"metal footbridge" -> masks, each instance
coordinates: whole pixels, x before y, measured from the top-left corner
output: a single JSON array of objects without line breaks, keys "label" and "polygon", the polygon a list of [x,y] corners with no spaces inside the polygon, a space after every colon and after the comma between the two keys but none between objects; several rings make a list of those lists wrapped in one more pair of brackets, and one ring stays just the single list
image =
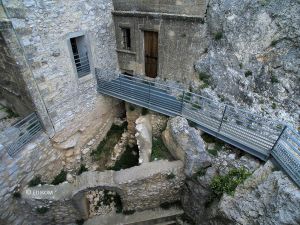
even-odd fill
[{"label": "metal footbridge", "polygon": [[181,116],[193,122],[202,130],[209,134],[251,154],[265,161],[272,156],[294,181],[300,186],[300,134],[292,128],[277,121],[274,121],[228,105],[220,103],[188,91],[187,91],[154,81],[125,75],[119,75],[109,80],[108,79],[97,75],[98,91],[99,93],[111,96],[169,116]]}]

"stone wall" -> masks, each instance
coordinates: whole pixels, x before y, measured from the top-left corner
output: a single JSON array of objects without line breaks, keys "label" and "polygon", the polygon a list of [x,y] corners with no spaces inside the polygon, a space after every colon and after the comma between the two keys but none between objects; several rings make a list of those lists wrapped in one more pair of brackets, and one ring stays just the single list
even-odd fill
[{"label": "stone wall", "polygon": [[[25,201],[31,211],[35,212],[36,208],[44,206],[48,207],[49,211],[42,216],[36,215],[38,219],[42,219],[49,224],[58,224],[53,220],[59,214],[61,218],[69,217],[64,221],[59,224],[65,224],[69,222],[69,218],[88,218],[89,216],[85,197],[85,193],[91,190],[101,189],[110,190],[118,193],[121,197],[124,210],[141,210],[158,207],[162,202],[173,202],[180,199],[180,193],[185,177],[183,173],[183,164],[179,161],[170,162],[166,161],[156,161],[149,163],[145,163],[142,165],[119,171],[91,172],[86,172],[76,178],[74,184],[64,183],[57,186],[47,185],[31,188],[26,188],[22,193],[22,197]],[[55,209],[55,205],[64,205],[65,209],[59,212]],[[67,213],[76,208],[76,216],[67,214]],[[175,176],[168,177],[171,173]]]},{"label": "stone wall", "polygon": [[0,222],[2,219],[4,224],[20,224],[20,221],[31,225],[32,218],[26,207],[22,203],[21,199],[13,197],[13,193],[17,192],[25,186],[36,175],[41,175],[43,181],[50,182],[57,173],[63,167],[61,158],[63,157],[52,147],[48,137],[46,134],[43,133],[35,139],[13,158],[9,156],[4,148],[0,150],[0,157],[1,161],[0,166],[0,197],[1,201],[0,216]]},{"label": "stone wall", "polygon": [[114,9],[121,11],[133,11],[150,12],[161,13],[178,14],[195,15],[203,17],[206,11],[207,0],[168,0],[170,1],[160,0],[156,1],[150,0],[142,0],[144,1],[136,0],[113,0]]},{"label": "stone wall", "polygon": [[0,75],[0,92],[1,98],[6,99],[7,105],[11,109],[21,116],[25,116],[29,114],[33,111],[33,104],[30,96],[27,89],[25,82],[22,77],[21,69],[17,63],[15,58],[10,49],[11,48],[18,48],[17,44],[13,42],[14,40],[8,37],[13,36],[13,30],[12,26],[10,22],[0,18]]},{"label": "stone wall", "polygon": [[[3,3],[7,16],[11,20],[13,27],[24,50],[24,55],[31,71],[31,75],[38,88],[40,94],[45,106],[55,132],[61,131],[71,124],[82,122],[82,125],[87,118],[89,112],[97,109],[95,107],[100,101],[103,105],[107,103],[96,92],[94,72],[94,65],[102,69],[108,69],[113,71],[117,69],[117,64],[115,50],[115,45],[114,32],[111,14],[112,2],[108,0],[86,1],[50,1],[46,2],[40,1],[19,0],[13,1],[4,0]],[[73,66],[73,55],[69,48],[70,42],[69,37],[76,32],[85,35],[88,49],[90,49],[90,56],[91,73],[79,79],[77,73]]]}]

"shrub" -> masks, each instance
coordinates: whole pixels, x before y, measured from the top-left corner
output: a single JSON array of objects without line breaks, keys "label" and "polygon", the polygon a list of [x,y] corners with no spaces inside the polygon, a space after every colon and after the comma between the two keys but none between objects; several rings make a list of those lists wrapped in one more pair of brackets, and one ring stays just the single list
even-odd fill
[{"label": "shrub", "polygon": [[21,193],[17,191],[18,192],[15,192],[12,194],[13,198],[21,198]]},{"label": "shrub", "polygon": [[272,48],[273,47],[277,45],[276,44],[279,42],[275,40],[274,39],[271,43]]},{"label": "shrub", "polygon": [[77,173],[77,175],[80,175],[84,172],[88,171],[88,170],[84,164],[81,164],[79,169]]},{"label": "shrub", "polygon": [[101,159],[109,157],[109,155],[111,151],[121,138],[123,132],[127,125],[127,123],[125,123],[121,126],[118,126],[114,124],[112,126],[108,132],[106,136],[100,143],[95,150],[93,150],[90,154],[95,162]]},{"label": "shrub", "polygon": [[271,77],[271,82],[272,84],[277,83],[279,83],[279,81],[277,77],[273,75]]},{"label": "shrub", "polygon": [[211,76],[208,74],[204,72],[199,72],[199,78],[204,84],[209,85],[211,84]]},{"label": "shrub", "polygon": [[141,114],[143,115],[147,115],[149,111],[147,108],[142,108]]},{"label": "shrub", "polygon": [[272,103],[272,109],[276,109],[277,107],[276,103]]},{"label": "shrub", "polygon": [[174,173],[172,171],[169,175],[168,173],[166,178],[169,179],[167,180],[174,179],[176,177]]},{"label": "shrub", "polygon": [[199,169],[198,170],[198,171],[194,173],[192,177],[195,178],[204,176],[206,173],[207,168],[201,168]]},{"label": "shrub", "polygon": [[217,32],[216,34],[215,32],[214,39],[217,40],[221,40],[223,37],[223,33],[221,32]]},{"label": "shrub", "polygon": [[67,172],[63,170],[61,170],[61,172],[55,177],[51,183],[51,184],[56,185],[57,185],[66,181]]},{"label": "shrub", "polygon": [[28,186],[30,187],[34,187],[40,184],[42,185],[45,184],[45,183],[41,181],[41,177],[38,175],[39,176],[35,176],[32,180],[29,181]]},{"label": "shrub", "polygon": [[219,198],[225,193],[230,194],[228,195],[233,195],[235,190],[237,186],[245,181],[251,174],[249,171],[243,168],[239,168],[241,169],[231,169],[228,173],[228,174],[223,176],[221,175],[214,176],[210,185],[214,195]]},{"label": "shrub", "polygon": [[13,110],[9,108],[5,108],[6,113],[8,114],[6,118],[12,118],[19,117],[19,115],[13,111]]},{"label": "shrub", "polygon": [[240,63],[239,64],[240,69],[243,69],[243,65],[244,64]]},{"label": "shrub", "polygon": [[38,214],[44,214],[49,211],[49,208],[45,207],[39,207],[41,208],[37,208],[36,211]]},{"label": "shrub", "polygon": [[129,110],[132,111],[136,110],[135,109],[135,106],[130,104],[129,106]]},{"label": "shrub", "polygon": [[251,75],[254,73],[251,73],[253,72],[249,70],[245,72],[245,77],[253,76]]}]

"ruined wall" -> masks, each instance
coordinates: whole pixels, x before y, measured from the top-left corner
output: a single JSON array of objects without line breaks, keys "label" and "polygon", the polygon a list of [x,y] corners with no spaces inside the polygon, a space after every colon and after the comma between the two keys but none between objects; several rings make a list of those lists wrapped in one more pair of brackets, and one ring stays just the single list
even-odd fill
[{"label": "ruined wall", "polygon": [[13,193],[17,192],[29,183],[29,181],[36,175],[41,175],[43,181],[50,182],[57,173],[62,169],[63,165],[61,159],[61,155],[52,147],[48,137],[46,134],[43,133],[35,139],[13,158],[9,156],[4,148],[0,149],[0,157],[1,161],[0,166],[0,197],[1,201],[0,216],[0,222],[2,219],[4,224],[18,224],[21,222],[27,222],[29,225],[32,219],[28,211],[27,207],[24,207],[21,200],[13,197]]},{"label": "ruined wall", "polygon": [[[165,161],[156,161],[149,163],[145,163],[142,165],[119,171],[90,172],[86,172],[76,178],[75,183],[64,183],[57,186],[45,185],[39,187],[27,188],[22,191],[22,198],[25,200],[27,207],[36,218],[42,220],[48,224],[57,224],[58,220],[62,224],[70,223],[72,219],[85,218],[86,220],[89,216],[87,208],[86,193],[91,190],[110,190],[118,193],[121,198],[124,210],[141,210],[158,207],[161,203],[179,201],[181,189],[185,178],[183,171],[183,165],[181,161],[175,161],[171,162]],[[37,207],[46,207],[49,209],[45,214],[41,215],[35,213]],[[56,208],[57,204],[64,207],[59,212]],[[33,220],[31,224],[36,224]]]}]

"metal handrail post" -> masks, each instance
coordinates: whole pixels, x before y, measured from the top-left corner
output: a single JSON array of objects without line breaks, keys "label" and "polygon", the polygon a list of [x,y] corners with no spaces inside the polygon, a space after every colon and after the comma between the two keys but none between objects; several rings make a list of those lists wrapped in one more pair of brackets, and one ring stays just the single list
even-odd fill
[{"label": "metal handrail post", "polygon": [[181,101],[181,117],[183,114],[184,100],[185,93],[184,89],[183,92],[183,93]]},{"label": "metal handrail post", "polygon": [[151,89],[150,88],[151,82],[148,82],[148,108],[150,108],[150,104],[151,94]]},{"label": "metal handrail post", "polygon": [[227,106],[226,104],[224,111],[223,112],[222,119],[220,125],[218,129],[218,132],[220,132],[224,119],[226,113],[227,107]]},{"label": "metal handrail post", "polygon": [[288,127],[286,124],[285,126],[282,130],[278,138],[271,149],[270,150],[269,154],[271,154],[274,149],[281,138],[282,136],[285,132]]}]

